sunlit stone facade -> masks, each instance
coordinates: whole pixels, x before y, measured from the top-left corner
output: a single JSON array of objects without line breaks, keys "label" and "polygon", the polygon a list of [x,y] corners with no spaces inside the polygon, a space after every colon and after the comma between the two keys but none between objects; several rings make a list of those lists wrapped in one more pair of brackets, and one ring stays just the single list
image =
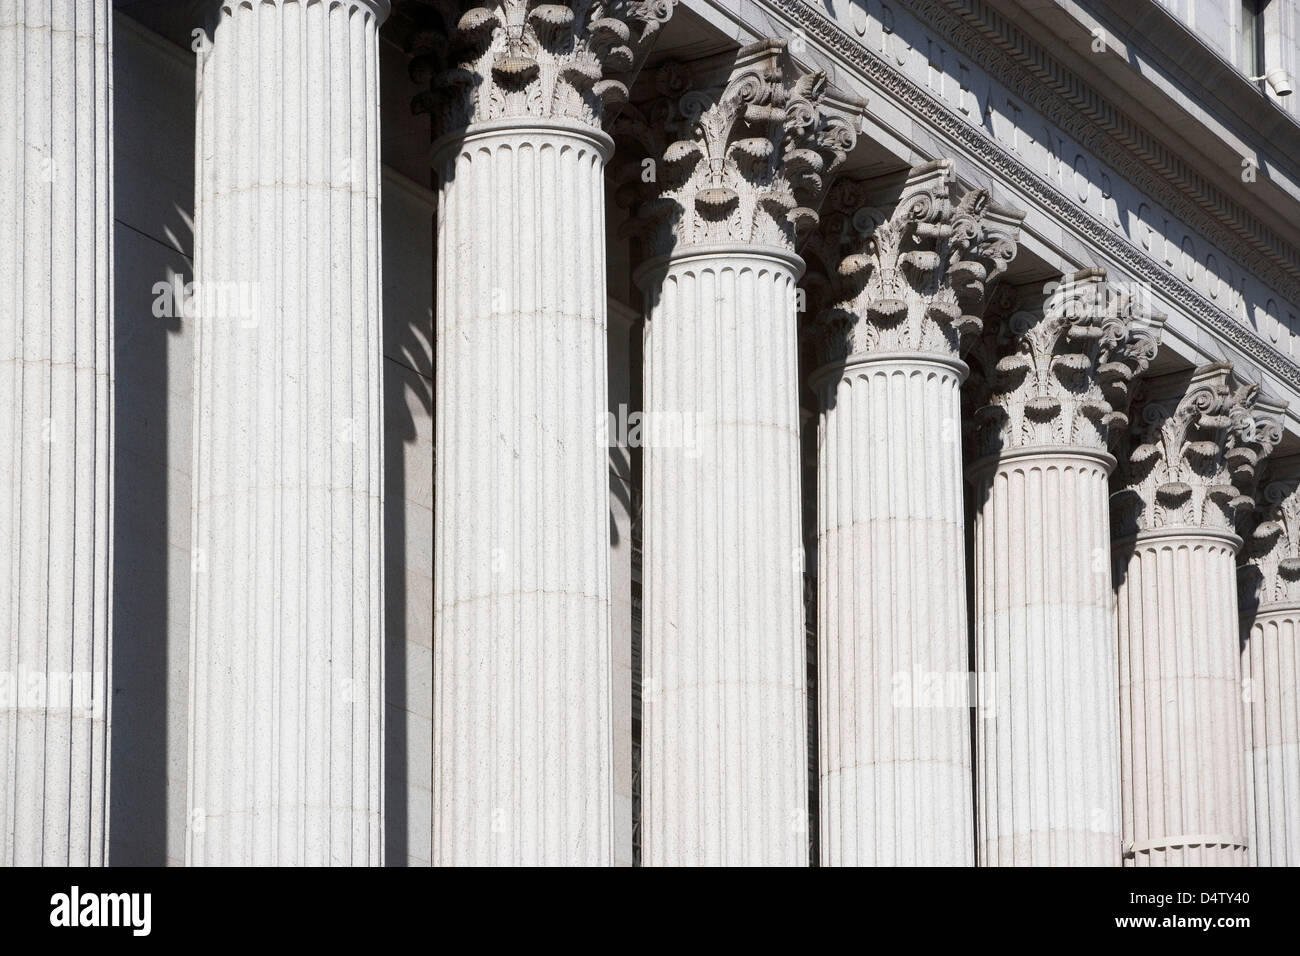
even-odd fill
[{"label": "sunlit stone facade", "polygon": [[585,0],[574,2],[415,0],[0,1],[0,606],[0,863],[210,865],[1294,865],[1300,862],[1300,363],[1300,127],[1290,88],[1298,44],[1292,5],[1273,3],[1253,22],[1234,5],[1144,0]]}]

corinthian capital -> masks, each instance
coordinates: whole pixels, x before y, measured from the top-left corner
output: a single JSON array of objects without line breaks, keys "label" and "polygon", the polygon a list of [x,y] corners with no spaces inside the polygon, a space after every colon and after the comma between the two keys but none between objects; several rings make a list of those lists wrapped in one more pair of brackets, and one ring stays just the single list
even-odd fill
[{"label": "corinthian capital", "polygon": [[1104,269],[1086,269],[1046,286],[1041,297],[1024,298],[1005,286],[987,311],[986,327],[968,357],[973,372],[969,387],[973,402],[973,456],[978,459],[1012,449],[1034,446],[1056,446],[1105,450],[1113,439],[1127,431],[1131,389],[1155,357],[1166,316],[1145,314],[1137,297],[1108,285]]},{"label": "corinthian capital", "polygon": [[489,0],[477,3],[460,0],[424,0],[411,9],[420,22],[409,43],[412,79],[429,87],[412,102],[416,112],[434,112],[436,133],[447,136],[471,124],[511,118],[574,121],[600,128],[613,108],[626,102],[632,82],[663,25],[671,18],[677,0],[569,0],[563,3],[539,3],[534,0]]},{"label": "corinthian capital", "polygon": [[832,177],[853,148],[865,101],[841,97],[831,90],[824,72],[798,73],[786,54],[784,40],[770,39],[743,48],[733,62],[696,64],[670,63],[657,68],[656,93],[620,113],[614,132],[650,162],[634,162],[629,168],[622,196],[635,207],[632,228],[641,234],[651,257],[712,243],[740,243],[773,246],[793,252],[798,236],[818,221],[818,210]]},{"label": "corinthian capital", "polygon": [[1274,605],[1300,605],[1300,478],[1295,477],[1300,463],[1292,459],[1285,468],[1280,461],[1269,467],[1269,476],[1260,484],[1253,515],[1253,524],[1243,549],[1240,592],[1243,612],[1248,612]]},{"label": "corinthian capital", "polygon": [[837,184],[827,201],[826,225],[810,244],[818,247],[814,253],[827,264],[826,286],[819,295],[825,305],[818,313],[813,331],[823,363],[837,362],[855,354],[900,351],[959,356],[982,327],[981,319],[993,285],[1015,256],[1023,213],[994,204],[985,188],[959,192],[950,160],[937,160],[912,168],[896,204],[887,212],[866,203],[864,184],[846,181]]},{"label": "corinthian capital", "polygon": [[1239,516],[1252,505],[1259,466],[1280,440],[1283,404],[1260,396],[1259,386],[1238,380],[1230,363],[1222,362],[1199,367],[1184,391],[1170,395],[1155,392],[1144,401],[1134,423],[1127,453],[1120,452],[1119,489],[1112,497],[1118,537],[1164,528],[1184,527],[1232,532]]}]

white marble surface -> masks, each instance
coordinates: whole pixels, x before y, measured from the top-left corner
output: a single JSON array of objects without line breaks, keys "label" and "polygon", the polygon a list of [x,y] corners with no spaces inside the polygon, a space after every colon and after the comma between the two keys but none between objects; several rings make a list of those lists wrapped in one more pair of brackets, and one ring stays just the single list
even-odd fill
[{"label": "white marble surface", "polygon": [[0,108],[0,145],[8,158],[0,186],[0,411],[0,619],[0,672],[6,685],[0,710],[0,865],[98,865],[107,862],[112,510],[113,268],[112,236],[111,13],[109,0],[75,0],[0,7],[0,70],[7,78]]},{"label": "white marble surface", "polygon": [[613,861],[610,556],[608,481],[604,213],[604,165],[609,139],[581,123],[508,121],[476,128],[443,146],[435,161],[441,180],[437,261],[459,265],[438,270],[435,401],[437,442],[435,479],[433,792],[435,864],[607,864]]},{"label": "white marble surface", "polygon": [[967,654],[964,519],[959,387],[967,369],[955,358],[914,353],[859,358],[822,378],[818,509],[820,825],[822,865],[974,865]]},{"label": "white marble surface", "polygon": [[[284,0],[271,5],[224,7],[207,50],[199,53],[195,270],[202,299],[197,316],[191,659],[187,855],[188,864],[378,864],[383,854],[384,581],[378,19],[372,3],[313,4]],[[210,298],[213,289],[237,292],[236,305]]]},{"label": "white marble surface", "polygon": [[974,531],[976,669],[988,698],[976,709],[977,857],[981,866],[1119,866],[1121,857],[1119,777],[1119,738],[1107,479],[1114,462],[1103,452],[1084,449],[1048,448],[1007,455],[982,472],[974,484],[978,508]]},{"label": "white marble surface", "polygon": [[1126,866],[1243,866],[1248,864],[1245,761],[1236,604],[1235,556],[1240,540],[1228,534],[1190,530],[1140,535],[1127,559],[1117,552],[1121,777]]},{"label": "white marble surface", "polygon": [[794,290],[799,262],[788,255],[739,245],[673,256],[662,276],[655,270],[642,276],[648,304],[645,344],[645,412],[653,428],[644,452],[642,807],[644,866],[720,865],[807,865],[807,755],[799,448]]}]

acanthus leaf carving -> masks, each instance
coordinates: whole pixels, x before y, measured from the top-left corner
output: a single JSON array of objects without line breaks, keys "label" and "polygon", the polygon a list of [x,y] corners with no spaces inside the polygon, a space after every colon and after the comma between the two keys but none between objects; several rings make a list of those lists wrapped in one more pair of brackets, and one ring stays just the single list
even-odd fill
[{"label": "acanthus leaf carving", "polygon": [[[819,221],[818,211],[830,183],[854,146],[865,101],[840,97],[831,88],[824,72],[795,73],[782,40],[770,39],[747,46],[722,69],[672,62],[658,68],[654,95],[623,110],[612,132],[633,149],[619,197],[635,211],[629,228],[641,236],[651,257],[710,243],[743,243],[778,247],[793,252],[798,238]],[[642,157],[651,160],[652,175],[645,177]]]},{"label": "acanthus leaf carving", "polygon": [[409,43],[411,78],[428,86],[412,102],[413,111],[434,113],[436,135],[453,135],[473,124],[511,118],[567,121],[602,128],[627,100],[631,86],[664,24],[672,17],[677,0],[569,0],[559,3],[541,3],[531,0],[431,0],[419,7],[420,25]]},{"label": "acanthus leaf carving", "polygon": [[1243,613],[1251,613],[1275,605],[1300,605],[1300,477],[1295,477],[1300,463],[1292,459],[1284,465],[1282,460],[1270,464],[1265,479],[1260,482],[1249,527],[1245,529],[1239,578],[1241,583],[1240,592]]},{"label": "acanthus leaf carving", "polygon": [[1140,532],[1183,527],[1231,533],[1245,510],[1251,508],[1260,466],[1282,438],[1281,416],[1286,404],[1261,396],[1259,386],[1238,379],[1230,362],[1218,362],[1198,367],[1182,394],[1152,396],[1144,400],[1131,428],[1130,445],[1120,456],[1116,492],[1111,496],[1116,535],[1121,538]]},{"label": "acanthus leaf carving", "polygon": [[[1272,346],[1259,334],[1167,268],[1161,262],[1079,206],[1062,189],[1027,166],[1015,151],[950,109],[925,89],[828,18],[826,12],[807,0],[764,0],[834,55],[848,63],[933,128],[963,148],[982,157],[984,165],[1061,221],[1062,225],[1095,246],[1136,280],[1149,283],[1169,305],[1195,319],[1225,344],[1291,386],[1300,388],[1300,365]],[[1213,224],[1199,224],[1183,193],[1181,205],[1174,193],[1140,174],[1144,166],[1140,157],[1129,156],[1125,176],[1135,186],[1150,194],[1164,191],[1163,202],[1190,225],[1206,230]],[[991,73],[1010,63],[1004,52],[965,27],[950,26],[943,31],[952,37],[969,35],[985,53],[976,59]],[[1281,269],[1278,264],[1263,272],[1254,260],[1240,264],[1288,296],[1300,295],[1293,270]],[[1067,120],[1084,115],[1077,110],[1054,113],[1051,118],[1091,150],[1101,138],[1071,127]],[[1231,248],[1241,235],[1207,232]],[[1125,165],[1118,156],[1109,158],[1118,165]],[[1032,89],[1037,81],[1026,81]]]},{"label": "acanthus leaf carving", "polygon": [[1108,284],[1104,269],[1085,269],[1045,286],[1041,296],[1018,296],[1006,286],[989,310],[985,330],[968,356],[973,372],[967,386],[971,456],[976,461],[1011,449],[1035,446],[1077,447],[1103,451],[1129,428],[1128,412],[1132,391],[1155,357],[1166,316],[1149,313],[1136,296]]},{"label": "acanthus leaf carving", "polygon": [[937,160],[914,166],[890,212],[868,204],[865,184],[847,180],[836,185],[827,202],[826,223],[810,243],[809,257],[822,263],[812,277],[814,300],[821,304],[807,333],[814,339],[820,365],[827,365],[867,352],[917,352],[959,357],[982,329],[982,317],[995,284],[1015,256],[1023,214],[994,203],[987,189],[958,190],[951,160]]}]

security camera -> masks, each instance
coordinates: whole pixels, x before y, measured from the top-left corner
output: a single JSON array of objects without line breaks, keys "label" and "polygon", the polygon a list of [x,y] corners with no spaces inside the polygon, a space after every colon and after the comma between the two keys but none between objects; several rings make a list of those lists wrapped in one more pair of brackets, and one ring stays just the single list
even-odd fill
[{"label": "security camera", "polygon": [[1249,78],[1253,81],[1265,80],[1276,96],[1283,97],[1291,95],[1294,91],[1293,78],[1286,70],[1279,68],[1270,71],[1265,75]]},{"label": "security camera", "polygon": [[1294,90],[1293,79],[1287,71],[1279,68],[1268,72],[1266,76],[1267,83],[1278,97],[1290,96]]}]

